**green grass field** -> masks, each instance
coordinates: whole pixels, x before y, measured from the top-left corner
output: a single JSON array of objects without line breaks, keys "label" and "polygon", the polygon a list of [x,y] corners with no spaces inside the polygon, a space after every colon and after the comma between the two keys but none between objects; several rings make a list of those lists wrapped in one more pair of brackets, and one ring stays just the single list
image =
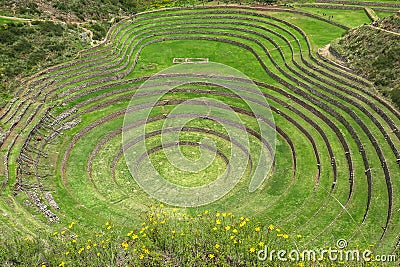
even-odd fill
[{"label": "green grass field", "polygon": [[[399,227],[399,138],[400,112],[377,94],[371,83],[316,55],[318,50],[346,32],[343,26],[355,27],[370,21],[363,11],[326,11],[336,24],[303,14],[281,10],[216,7],[157,11],[140,14],[122,21],[110,29],[108,42],[80,53],[77,59],[48,69],[24,80],[10,103],[1,111],[2,141],[1,146],[4,163],[0,165],[2,188],[0,203],[3,244],[13,243],[0,251],[0,259],[7,264],[59,266],[281,266],[282,261],[263,262],[256,257],[261,249],[295,249],[299,250],[333,248],[371,250],[374,255],[398,255]],[[173,64],[174,58],[201,58],[230,67],[219,68],[211,64]],[[188,200],[205,201],[204,205],[172,205],[156,196]],[[146,90],[146,78],[172,67],[171,71],[159,76],[155,87]],[[338,266],[365,266],[366,261],[343,260]],[[249,189],[259,172],[263,173],[261,183],[253,193]],[[326,266],[335,263],[325,257],[312,266]],[[302,7],[298,9],[319,15],[325,10]],[[176,86],[158,98],[154,98],[169,84]],[[293,266],[311,266],[313,261],[296,261]],[[336,242],[343,238],[349,245],[341,248]],[[184,194],[180,187],[202,193]],[[43,247],[36,253],[28,247]],[[156,173],[169,183],[159,182]],[[184,69],[186,76],[178,75]]]},{"label": "green grass field", "polygon": [[0,17],[0,23],[3,24],[10,22],[11,22],[11,20],[3,18]]}]

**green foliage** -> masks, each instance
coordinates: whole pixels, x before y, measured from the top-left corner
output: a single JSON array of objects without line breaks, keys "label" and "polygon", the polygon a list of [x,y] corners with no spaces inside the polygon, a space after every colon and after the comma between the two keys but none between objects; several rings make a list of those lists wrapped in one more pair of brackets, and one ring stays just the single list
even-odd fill
[{"label": "green foliage", "polygon": [[[4,107],[5,106],[7,102],[11,100],[11,94],[9,92],[8,88],[7,88],[5,83],[0,83],[0,107]],[[0,75],[5,75],[2,72],[2,70],[0,67]],[[0,124],[0,128],[1,130],[1,126]]]},{"label": "green foliage", "polygon": [[[398,85],[400,81],[400,45],[400,36],[386,32],[367,26],[361,26],[361,27],[351,30],[339,39],[332,43],[332,47],[341,55],[348,60],[349,67],[355,70],[362,75],[373,81],[377,88],[383,91],[390,91]],[[390,95],[394,103],[398,106],[400,106],[397,90],[394,90]],[[388,25],[388,21],[393,21],[393,18],[389,18],[385,21],[385,25]]]},{"label": "green foliage", "polygon": [[109,19],[115,15],[119,15],[120,11],[124,12],[125,14],[131,12],[136,11],[136,7],[137,3],[136,1],[120,0],[121,1],[115,0],[100,1],[98,0],[87,1],[79,0],[71,1],[61,0],[52,1],[53,7],[60,11],[60,12],[74,15],[82,20],[86,20],[91,19],[98,20]]},{"label": "green foliage", "polygon": [[388,16],[379,22],[379,27],[390,31],[400,33],[400,16]]},{"label": "green foliage", "polygon": [[9,45],[13,44],[17,39],[17,37],[10,31],[4,30],[0,30],[0,43],[4,44]]},{"label": "green foliage", "polygon": [[21,37],[17,42],[16,41],[12,47],[14,51],[18,54],[24,53],[22,54],[29,53],[31,51],[32,47],[31,43],[25,38]]},{"label": "green foliage", "polygon": [[28,1],[30,2],[25,2],[19,6],[19,12],[20,14],[29,15],[40,15],[42,11],[38,10],[38,5],[34,2],[32,2]]},{"label": "green foliage", "polygon": [[390,91],[390,96],[393,102],[397,104],[398,107],[400,107],[400,88],[398,87],[399,88],[394,88],[394,89]]},{"label": "green foliage", "polygon": [[91,30],[93,33],[93,39],[96,40],[100,40],[104,39],[106,35],[109,28],[110,28],[111,24],[107,22],[99,22],[95,23],[92,23],[84,26],[86,27],[86,28]]},{"label": "green foliage", "polygon": [[[2,51],[0,55],[1,69],[0,83],[5,84],[4,87],[10,87],[9,83],[13,81],[18,76],[25,76],[46,66],[49,66],[67,60],[76,54],[80,50],[87,45],[79,39],[80,30],[75,26],[64,26],[58,23],[51,22],[33,21],[31,26],[25,23],[20,23],[10,22],[0,26],[0,50]],[[4,106],[4,102],[7,97],[1,96],[2,102],[0,106]]]},{"label": "green foliage", "polygon": [[64,32],[64,28],[59,24],[54,23],[49,21],[41,21],[37,24],[40,32],[42,34],[50,36],[62,36],[63,32]]}]

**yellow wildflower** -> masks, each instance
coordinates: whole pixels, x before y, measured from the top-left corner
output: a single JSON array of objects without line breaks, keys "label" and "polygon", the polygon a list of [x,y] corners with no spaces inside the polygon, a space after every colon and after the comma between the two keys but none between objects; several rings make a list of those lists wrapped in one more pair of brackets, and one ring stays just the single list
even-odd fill
[{"label": "yellow wildflower", "polygon": [[255,249],[256,248],[252,247],[249,249],[250,253],[254,253],[255,251]]},{"label": "yellow wildflower", "polygon": [[65,266],[65,262],[63,260],[59,265],[60,267],[64,267]]},{"label": "yellow wildflower", "polygon": [[233,229],[232,232],[234,233],[238,233],[238,230],[237,229]]},{"label": "yellow wildflower", "polygon": [[226,231],[230,230],[231,226],[227,225],[226,227],[225,225],[225,230],[228,230]]},{"label": "yellow wildflower", "polygon": [[215,255],[211,253],[207,255],[209,256],[208,257],[211,259],[212,259],[216,256]]},{"label": "yellow wildflower", "polygon": [[140,261],[141,260],[143,259],[145,255],[144,254],[140,254],[139,257]]},{"label": "yellow wildflower", "polygon": [[260,232],[261,230],[261,228],[260,227],[256,227],[255,230],[256,232]]},{"label": "yellow wildflower", "polygon": [[77,223],[73,221],[73,223],[72,221],[68,227],[69,229],[73,228],[73,226]]},{"label": "yellow wildflower", "polygon": [[227,215],[228,214],[224,212],[223,214],[222,212],[222,217],[226,217]]},{"label": "yellow wildflower", "polygon": [[125,249],[123,250],[127,250],[129,246],[129,244],[128,243],[124,241],[124,242],[121,243],[121,246]]},{"label": "yellow wildflower", "polygon": [[221,225],[221,220],[219,219],[217,219],[215,223],[219,225],[220,223]]},{"label": "yellow wildflower", "polygon": [[261,241],[257,244],[261,247],[265,246],[264,245],[264,242],[261,242]]}]

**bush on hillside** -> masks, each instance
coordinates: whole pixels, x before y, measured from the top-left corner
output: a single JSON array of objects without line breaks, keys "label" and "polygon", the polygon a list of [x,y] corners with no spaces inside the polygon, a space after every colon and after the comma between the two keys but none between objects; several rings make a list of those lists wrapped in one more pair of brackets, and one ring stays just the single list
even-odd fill
[{"label": "bush on hillside", "polygon": [[341,56],[347,60],[348,66],[363,76],[374,82],[375,86],[384,94],[390,96],[395,104],[400,108],[400,100],[397,91],[393,89],[400,84],[400,36],[390,33],[365,25],[351,30],[332,43],[333,49],[338,52]]},{"label": "bush on hillside", "polygon": [[75,26],[64,26],[60,24],[52,22],[33,21],[31,26],[25,23],[19,23],[11,22],[0,26],[0,76],[1,92],[9,92],[0,96],[0,108],[4,105],[11,91],[12,83],[20,77],[29,75],[47,66],[50,66],[67,60],[73,56],[83,48],[87,47],[88,44],[83,42],[79,37],[81,31]]}]

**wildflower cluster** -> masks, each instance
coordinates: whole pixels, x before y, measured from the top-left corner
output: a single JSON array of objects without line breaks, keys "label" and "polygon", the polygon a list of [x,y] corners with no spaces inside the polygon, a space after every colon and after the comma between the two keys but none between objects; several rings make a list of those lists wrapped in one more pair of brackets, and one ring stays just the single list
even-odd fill
[{"label": "wildflower cluster", "polygon": [[[141,223],[129,228],[118,226],[107,220],[95,233],[85,234],[85,227],[75,222],[71,222],[64,227],[54,232],[49,235],[52,246],[50,255],[45,255],[38,259],[34,265],[45,266],[216,266],[261,266],[266,263],[258,259],[258,252],[266,248],[271,249],[278,249],[293,248],[294,243],[301,242],[303,236],[289,234],[276,225],[271,224],[266,220],[234,215],[230,212],[212,212],[208,210],[190,214],[180,212],[176,209],[167,208],[161,205],[149,207],[149,212],[142,217]],[[25,242],[32,244],[34,242],[32,237],[24,237]],[[304,266],[303,262],[293,262],[294,266]]]}]

